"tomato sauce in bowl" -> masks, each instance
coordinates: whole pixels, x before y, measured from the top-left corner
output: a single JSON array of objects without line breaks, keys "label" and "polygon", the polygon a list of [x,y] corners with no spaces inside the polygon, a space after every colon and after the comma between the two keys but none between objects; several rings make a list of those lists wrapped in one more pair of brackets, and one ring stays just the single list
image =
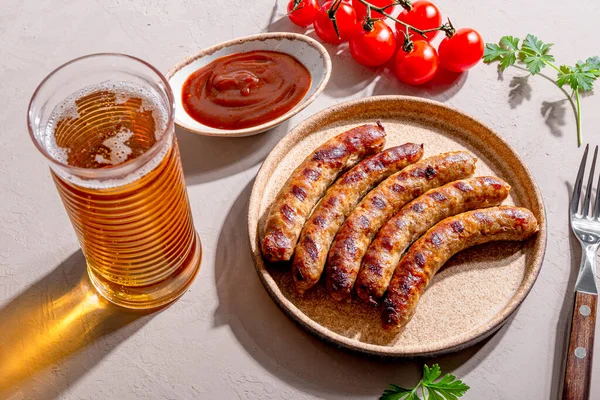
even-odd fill
[{"label": "tomato sauce in bowl", "polygon": [[311,75],[307,68],[294,57],[284,53],[273,51],[261,51],[260,50],[233,54],[219,58],[192,73],[183,84],[182,93],[182,102],[184,110],[196,121],[210,127],[222,129],[241,129],[256,126],[280,117],[295,107],[307,93],[311,85]]}]

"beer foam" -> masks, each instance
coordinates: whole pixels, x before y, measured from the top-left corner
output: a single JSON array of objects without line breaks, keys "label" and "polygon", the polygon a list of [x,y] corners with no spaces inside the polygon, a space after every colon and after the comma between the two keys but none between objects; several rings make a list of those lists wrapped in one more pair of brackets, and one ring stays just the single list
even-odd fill
[{"label": "beer foam", "polygon": [[102,144],[109,149],[110,153],[108,160],[102,154],[95,154],[95,161],[102,164],[106,164],[117,165],[122,163],[127,160],[128,156],[132,153],[132,149],[128,146],[126,144],[133,134],[129,129],[123,127],[115,136],[104,140]]},{"label": "beer foam", "polygon": [[170,142],[162,148],[159,153],[133,172],[121,178],[115,179],[83,179],[79,177],[62,170],[57,170],[56,173],[65,179],[79,186],[99,190],[114,188],[130,184],[138,180],[156,168],[168,153],[172,146]]},{"label": "beer foam", "polygon": [[[106,81],[99,84],[86,87],[72,94],[56,106],[52,112],[39,140],[52,158],[61,163],[68,164],[68,149],[60,147],[56,142],[54,133],[59,121],[69,118],[75,119],[80,117],[77,108],[76,100],[99,91],[109,91],[116,95],[115,104],[123,104],[133,97],[143,99],[139,111],[151,111],[155,124],[155,137],[157,142],[167,130],[168,116],[168,111],[157,94],[133,82],[119,81]],[[102,189],[120,186],[133,182],[153,170],[160,162],[168,152],[171,145],[167,145],[153,158],[134,172],[121,179],[99,180],[90,180],[80,178],[64,171],[57,171],[61,176],[78,185],[91,188]],[[132,150],[125,143],[134,134],[129,129],[123,128],[114,136],[107,139],[102,143],[111,151],[107,158],[97,153],[95,157],[96,162],[116,166],[126,161]]]},{"label": "beer foam", "polygon": [[86,87],[72,94],[55,107],[46,126],[45,132],[43,136],[43,143],[50,154],[53,158],[62,163],[67,163],[67,154],[66,149],[59,147],[55,140],[54,133],[57,123],[62,120],[68,118],[76,119],[80,117],[77,108],[76,101],[81,98],[98,91],[107,91],[115,93],[116,99],[114,104],[123,104],[132,97],[140,98],[143,100],[139,111],[152,111],[152,115],[155,123],[155,137],[158,141],[166,129],[168,118],[168,112],[163,105],[161,100],[155,93],[132,82],[120,81],[106,81],[99,84]]}]

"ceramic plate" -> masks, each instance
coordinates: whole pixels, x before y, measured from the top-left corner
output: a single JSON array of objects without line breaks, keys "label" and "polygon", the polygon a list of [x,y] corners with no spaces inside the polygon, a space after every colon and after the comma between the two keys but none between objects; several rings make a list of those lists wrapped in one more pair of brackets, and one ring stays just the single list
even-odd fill
[{"label": "ceramic plate", "polygon": [[[434,101],[402,96],[381,96],[347,102],[319,112],[296,127],[272,150],[259,171],[251,194],[248,217],[250,242],[256,269],[267,291],[283,311],[300,325],[320,338],[345,348],[374,355],[396,357],[429,356],[462,349],[481,340],[497,330],[518,307],[530,291],[541,268],[546,242],[546,222],[541,194],[530,172],[515,151],[497,134],[480,122],[456,110]],[[387,133],[386,148],[407,142],[424,143],[425,157],[443,152],[466,149],[478,157],[476,175],[495,175],[507,181],[512,187],[510,197],[503,203],[527,207],[535,214],[540,226],[539,234],[525,242],[500,242],[481,245],[457,254],[436,275],[420,300],[415,315],[402,332],[392,335],[381,328],[379,310],[363,303],[358,299],[340,303],[331,299],[321,283],[303,296],[295,295],[290,270],[275,269],[266,265],[260,251],[259,239],[270,204],[292,171],[317,147],[330,138],[352,127],[377,121],[382,121]]]}]

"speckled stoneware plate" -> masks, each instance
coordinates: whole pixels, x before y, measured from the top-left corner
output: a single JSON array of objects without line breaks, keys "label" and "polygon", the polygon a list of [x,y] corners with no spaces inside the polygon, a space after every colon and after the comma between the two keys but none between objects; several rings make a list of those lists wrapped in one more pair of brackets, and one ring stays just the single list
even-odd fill
[{"label": "speckled stoneware plate", "polygon": [[[512,148],[492,130],[473,118],[437,102],[402,96],[382,96],[347,102],[319,112],[296,127],[272,150],[260,169],[251,194],[248,221],[252,253],[259,276],[268,292],[283,311],[303,327],[320,338],[342,347],[374,355],[397,357],[428,356],[462,349],[481,340],[497,330],[517,308],[530,291],[540,271],[546,243],[546,222],[541,194],[526,166]],[[498,242],[479,246],[457,254],[438,273],[420,300],[415,316],[399,334],[390,334],[381,328],[379,310],[363,303],[358,298],[341,304],[331,299],[321,283],[302,297],[295,294],[290,271],[265,265],[260,250],[259,240],[270,204],[289,175],[315,148],[333,136],[359,124],[381,121],[387,132],[386,148],[407,142],[424,143],[425,157],[443,152],[466,149],[478,157],[476,175],[494,175],[505,179],[512,187],[511,194],[504,204],[513,204],[529,208],[539,221],[540,232],[526,242]]]},{"label": "speckled stoneware plate", "polygon": [[[324,89],[330,77],[331,71],[331,60],[325,48],[317,41],[305,35],[285,32],[274,32],[254,35],[240,38],[212,46],[189,57],[174,66],[167,72],[166,76],[173,91],[176,105],[175,118],[175,124],[184,129],[202,135],[228,137],[240,137],[258,134],[274,127],[301,111],[316,99]],[[282,52],[293,56],[309,70],[312,80],[310,88],[301,101],[284,115],[260,125],[236,130],[228,130],[209,127],[200,123],[187,114],[182,105],[182,88],[184,83],[192,73],[218,58],[237,53],[247,52],[255,50],[265,50]]]}]

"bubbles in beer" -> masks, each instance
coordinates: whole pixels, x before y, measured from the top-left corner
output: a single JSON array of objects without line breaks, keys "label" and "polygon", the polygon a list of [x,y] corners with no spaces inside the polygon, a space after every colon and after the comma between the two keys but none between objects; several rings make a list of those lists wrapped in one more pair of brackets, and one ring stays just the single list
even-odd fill
[{"label": "bubbles in beer", "polygon": [[[53,112],[47,125],[45,137],[46,147],[51,156],[61,163],[83,168],[108,168],[138,157],[150,149],[163,134],[167,126],[167,111],[157,95],[131,82],[120,82],[109,81],[96,85],[87,87],[74,93],[58,105]],[[119,145],[113,145],[116,140]]]},{"label": "bubbles in beer", "polygon": [[101,154],[97,154],[95,158],[96,163],[105,164],[117,165],[127,160],[128,156],[132,153],[132,149],[125,144],[133,134],[129,129],[122,127],[116,136],[105,139],[102,143],[105,147],[109,149],[109,158],[107,159]]}]

